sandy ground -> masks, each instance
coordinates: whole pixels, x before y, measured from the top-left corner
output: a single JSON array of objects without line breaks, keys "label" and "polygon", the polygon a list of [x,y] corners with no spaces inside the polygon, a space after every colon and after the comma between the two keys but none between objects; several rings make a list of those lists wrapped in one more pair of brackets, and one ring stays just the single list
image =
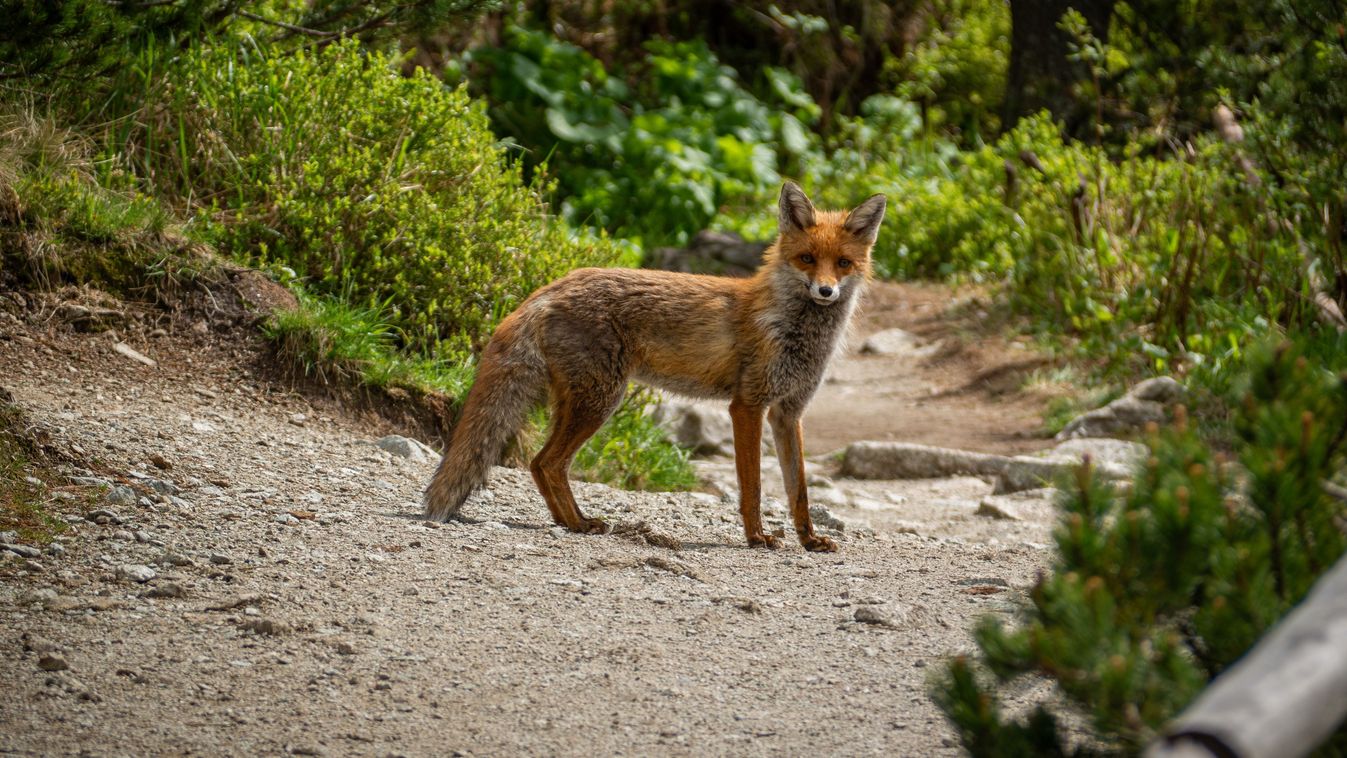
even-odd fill
[{"label": "sandy ground", "polygon": [[[92,463],[83,480],[54,494],[53,510],[70,517],[61,555],[0,559],[0,751],[36,755],[318,755],[955,755],[956,738],[928,696],[929,679],[949,654],[970,650],[969,628],[984,613],[1010,614],[1047,561],[1051,508],[1040,492],[1005,503],[1019,521],[990,520],[973,514],[991,487],[974,479],[868,483],[835,514],[845,523],[838,554],[805,554],[791,538],[779,552],[745,547],[735,505],[705,493],[633,493],[580,484],[581,507],[616,524],[615,534],[583,537],[554,528],[526,473],[497,468],[490,490],[464,508],[471,522],[430,526],[417,519],[419,494],[434,465],[392,456],[371,443],[390,431],[333,403],[278,387],[249,369],[264,348],[254,338],[187,335],[127,341],[160,363],[150,368],[112,352],[113,336],[75,333],[28,313],[29,324],[0,324],[0,382],[57,447]],[[1019,403],[964,392],[959,423],[940,423],[951,407],[895,393],[858,416],[849,412],[843,384],[834,384],[836,429],[809,422],[822,448],[870,434],[959,443],[978,438],[1014,448],[1033,427]],[[929,385],[942,369],[887,366],[897,387]],[[135,502],[108,503],[99,482],[131,487]],[[774,501],[767,508],[771,526],[784,516]]]}]

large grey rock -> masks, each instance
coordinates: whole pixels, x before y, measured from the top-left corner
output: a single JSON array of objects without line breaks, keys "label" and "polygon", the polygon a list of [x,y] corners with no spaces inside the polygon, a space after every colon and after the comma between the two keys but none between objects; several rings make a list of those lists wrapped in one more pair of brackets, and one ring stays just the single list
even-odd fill
[{"label": "large grey rock", "polygon": [[[863,479],[912,479],[943,478],[962,475],[978,476],[995,482],[995,493],[1000,494],[1036,489],[1068,475],[1081,465],[1080,457],[1067,455],[1010,457],[898,442],[867,442],[855,442],[845,450],[842,465],[842,475]],[[1126,465],[1096,465],[1097,474],[1109,479],[1127,478],[1130,473]]]},{"label": "large grey rock", "polygon": [[920,338],[902,329],[894,328],[874,333],[863,342],[859,351],[864,354],[887,356],[910,356],[916,358],[920,358],[930,354],[939,345],[928,345]]},{"label": "large grey rock", "polygon": [[686,248],[656,248],[649,252],[647,267],[684,272],[747,275],[756,270],[762,262],[762,256],[769,243],[746,241],[738,234],[704,230],[695,234]]},{"label": "large grey rock", "polygon": [[723,408],[697,403],[682,402],[674,400],[664,400],[652,409],[651,416],[654,421],[666,430],[671,440],[683,447],[691,449],[695,455],[733,454],[733,426],[728,411]]},{"label": "large grey rock", "polygon": [[1132,468],[1148,455],[1147,445],[1131,441],[1102,437],[1083,437],[1063,441],[1047,453],[1046,457],[1059,458],[1069,458],[1078,462],[1088,455],[1093,464],[1098,466]]},{"label": "large grey rock", "polygon": [[1181,384],[1169,377],[1157,377],[1139,383],[1126,394],[1104,406],[1082,414],[1068,423],[1057,435],[1058,440],[1088,437],[1105,437],[1134,432],[1145,428],[1150,423],[1163,423],[1166,419],[1168,407],[1183,397],[1184,390]]},{"label": "large grey rock", "polygon": [[440,460],[439,454],[425,444],[413,439],[397,435],[390,435],[379,439],[375,443],[378,447],[395,456],[407,459],[415,463],[436,462]]}]

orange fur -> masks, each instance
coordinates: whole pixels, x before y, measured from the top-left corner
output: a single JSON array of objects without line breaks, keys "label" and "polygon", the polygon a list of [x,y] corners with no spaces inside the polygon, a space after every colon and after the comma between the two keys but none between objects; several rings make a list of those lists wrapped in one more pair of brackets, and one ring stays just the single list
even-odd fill
[{"label": "orange fur", "polygon": [[602,531],[604,524],[579,512],[567,475],[575,453],[618,406],[630,379],[686,395],[728,399],[734,427],[741,514],[749,544],[776,547],[780,541],[763,531],[760,514],[759,460],[763,418],[768,409],[797,534],[806,550],[836,550],[836,542],[815,534],[809,516],[803,464],[801,415],[841,337],[869,273],[869,252],[883,217],[884,199],[876,195],[851,212],[817,212],[796,185],[786,184],[781,197],[781,236],[765,253],[763,265],[752,278],[740,279],[629,269],[580,269],[538,290],[502,322],[484,354],[482,366],[448,450],[426,493],[427,516],[442,519],[454,516],[471,490],[484,483],[489,464],[499,459],[505,440],[517,429],[529,404],[548,395],[553,407],[552,434],[529,468],[556,522],[578,531]]}]

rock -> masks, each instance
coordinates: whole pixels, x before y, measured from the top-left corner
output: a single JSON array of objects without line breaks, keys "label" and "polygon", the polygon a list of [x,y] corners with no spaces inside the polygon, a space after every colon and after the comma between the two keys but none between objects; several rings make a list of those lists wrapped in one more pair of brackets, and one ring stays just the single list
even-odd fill
[{"label": "rock", "polygon": [[54,599],[59,595],[54,589],[48,588],[40,588],[25,593],[19,599],[19,603],[23,605],[42,604]]},{"label": "rock", "polygon": [[410,460],[415,463],[438,462],[440,458],[439,454],[424,444],[416,440],[398,435],[390,435],[375,441],[376,446],[395,456]]},{"label": "rock", "polygon": [[54,672],[67,670],[70,666],[63,656],[52,654],[41,655],[38,661],[38,667],[44,671]]},{"label": "rock", "polygon": [[114,351],[130,359],[148,366],[153,367],[157,366],[157,362],[141,353],[123,342],[118,342],[113,345]]},{"label": "rock", "polygon": [[229,556],[219,553],[210,553],[208,557],[209,562],[216,565],[227,565],[233,562]]},{"label": "rock", "polygon": [[26,632],[20,636],[25,652],[32,652],[41,655],[63,652],[63,647],[58,643],[46,638]]},{"label": "rock", "polygon": [[152,588],[145,593],[143,597],[154,598],[184,598],[188,594],[186,588],[182,585],[176,582],[165,582]]},{"label": "rock", "polygon": [[173,468],[173,464],[161,454],[157,453],[154,453],[149,456],[150,463],[161,470],[169,470]]},{"label": "rock", "polygon": [[286,633],[290,630],[284,623],[266,618],[247,619],[241,626],[244,630],[252,632],[257,635],[274,636],[278,636]]},{"label": "rock", "polygon": [[134,541],[135,537],[133,533],[127,530],[116,530],[111,535],[112,539],[122,541]]},{"label": "rock", "polygon": [[1104,437],[1141,431],[1149,423],[1162,423],[1166,420],[1168,407],[1183,397],[1184,387],[1171,377],[1157,377],[1139,383],[1126,394],[1102,407],[1084,413],[1069,422],[1056,436],[1059,441],[1082,437]]},{"label": "rock", "polygon": [[107,504],[113,506],[130,506],[135,504],[137,499],[135,492],[131,487],[124,485],[112,485],[104,496],[103,501]]},{"label": "rock", "polygon": [[[979,476],[996,482],[996,495],[1037,488],[1075,471],[1080,464],[1079,458],[1026,456],[1010,457],[934,447],[909,443],[868,441],[854,443],[845,450],[842,466],[842,475],[865,479],[901,479],[942,478],[961,475]],[[1131,472],[1121,467],[1100,465],[1096,468],[1099,475],[1112,479],[1128,478]]]},{"label": "rock", "polygon": [[650,250],[646,263],[647,267],[673,271],[735,275],[748,275],[757,269],[769,243],[747,241],[737,234],[707,230],[703,230],[694,235],[686,248],[661,247]]},{"label": "rock", "polygon": [[67,551],[63,544],[56,542],[52,542],[47,548],[48,554],[57,557],[63,556]]},{"label": "rock", "polygon": [[1046,454],[1053,458],[1069,458],[1081,462],[1087,454],[1094,465],[1127,468],[1132,468],[1145,459],[1148,454],[1147,446],[1140,443],[1104,437],[1083,437],[1063,441]]},{"label": "rock", "polygon": [[7,530],[5,531],[0,531],[0,543],[16,543],[18,540],[18,532],[11,530]]},{"label": "rock", "polygon": [[732,422],[727,410],[707,404],[683,402],[665,399],[652,409],[651,418],[665,430],[676,444],[692,450],[695,455],[733,454],[733,431]]},{"label": "rock", "polygon": [[902,329],[894,328],[877,332],[866,339],[858,350],[863,354],[886,356],[898,356],[903,355],[918,358],[926,357],[939,345],[928,345],[921,339]]},{"label": "rock", "polygon": [[839,488],[828,486],[809,490],[809,499],[821,506],[832,508],[843,507],[850,504],[851,500],[844,491]]},{"label": "rock", "polygon": [[853,614],[854,621],[862,623],[888,627],[893,626],[892,620],[882,612],[874,605],[863,605],[856,608]]},{"label": "rock", "polygon": [[181,490],[178,486],[169,481],[152,478],[146,478],[142,480],[144,484],[160,494],[171,496],[180,494]]},{"label": "rock", "polygon": [[154,579],[157,574],[153,569],[147,566],[138,564],[127,564],[117,567],[115,574],[118,578],[139,583],[144,583]]},{"label": "rock", "polygon": [[820,504],[812,504],[809,509],[810,515],[813,522],[817,525],[822,527],[839,531],[844,531],[846,525],[841,519],[837,517],[826,507]]},{"label": "rock", "polygon": [[1002,520],[1019,521],[1019,517],[1015,515],[1008,509],[989,500],[982,500],[974,513],[975,516],[990,518],[996,520]]},{"label": "rock", "polygon": [[844,452],[841,472],[843,476],[862,479],[902,479],[941,478],[962,475],[998,475],[1007,459],[1000,456],[935,447],[911,443],[863,441],[851,444]]},{"label": "rock", "polygon": [[350,642],[344,641],[339,641],[334,644],[335,653],[336,652],[341,655],[348,656],[356,654],[356,649]]},{"label": "rock", "polygon": [[1135,385],[1128,394],[1138,399],[1166,404],[1172,404],[1182,399],[1185,394],[1185,388],[1176,380],[1166,375],[1145,380]]},{"label": "rock", "polygon": [[194,565],[193,560],[184,554],[172,551],[168,551],[161,557],[160,562],[176,566],[187,566]]},{"label": "rock", "polygon": [[[84,517],[89,522],[101,525],[120,525],[125,522],[116,512],[106,509],[97,509],[86,514]],[[132,493],[133,501],[134,503],[134,493]],[[123,488],[129,491],[131,488]]]},{"label": "rock", "polygon": [[34,559],[41,556],[41,551],[35,547],[14,543],[4,543],[0,545],[0,551],[7,551],[28,559]]}]

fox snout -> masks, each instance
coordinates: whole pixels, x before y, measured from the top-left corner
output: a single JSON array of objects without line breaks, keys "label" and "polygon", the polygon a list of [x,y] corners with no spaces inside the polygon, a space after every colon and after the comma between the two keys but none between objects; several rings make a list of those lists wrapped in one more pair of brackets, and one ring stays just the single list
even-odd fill
[{"label": "fox snout", "polygon": [[821,305],[828,305],[834,303],[839,299],[841,292],[841,283],[837,281],[831,282],[823,282],[816,280],[810,281],[810,294],[812,299],[817,303]]}]

